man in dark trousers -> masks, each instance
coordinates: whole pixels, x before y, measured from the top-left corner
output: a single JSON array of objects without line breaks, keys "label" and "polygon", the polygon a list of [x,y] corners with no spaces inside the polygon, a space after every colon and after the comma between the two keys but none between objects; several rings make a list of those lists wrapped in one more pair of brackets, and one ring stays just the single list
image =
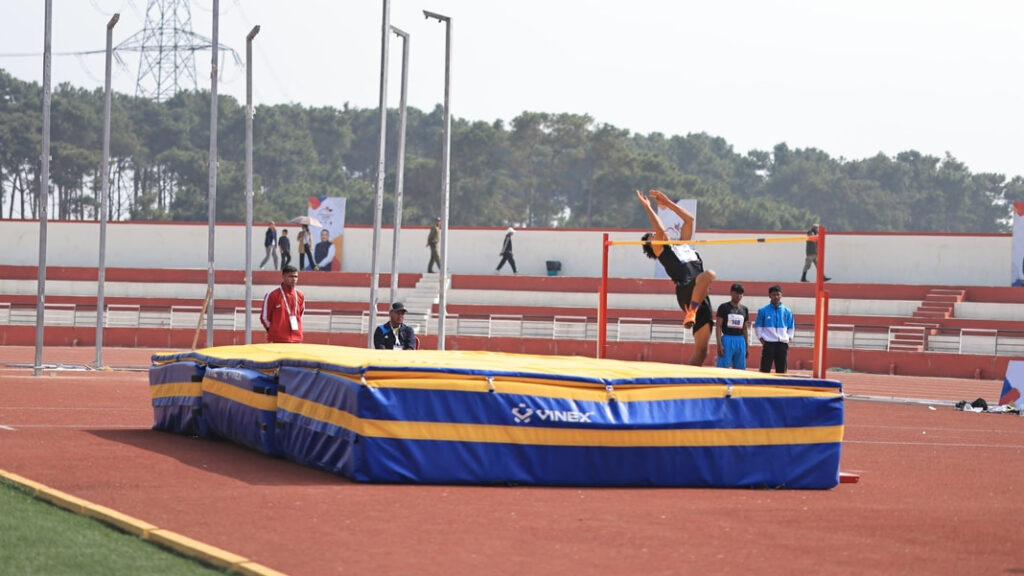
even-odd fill
[{"label": "man in dark trousers", "polygon": [[435,217],[433,226],[431,228],[428,234],[427,245],[430,249],[430,259],[427,272],[429,273],[433,273],[435,264],[440,268],[440,257],[438,249],[440,235],[441,217]]},{"label": "man in dark trousers", "polygon": [[515,231],[513,227],[509,227],[505,236],[501,252],[499,253],[502,257],[496,269],[495,274],[499,272],[506,262],[510,264],[513,274],[518,274],[517,269],[512,250],[512,237]]},{"label": "man in dark trousers", "polygon": [[377,327],[374,334],[374,348],[392,350],[416,350],[417,342],[413,328],[403,322],[407,310],[401,302],[394,302],[389,312],[389,321]]},{"label": "man in dark trousers", "polygon": [[762,355],[760,363],[760,372],[769,373],[774,363],[776,373],[781,374],[787,372],[788,349],[795,332],[795,325],[793,313],[789,308],[782,304],[782,290],[780,286],[774,285],[769,288],[770,303],[759,309],[755,321],[755,332],[762,345]]},{"label": "man in dark trousers", "polygon": [[289,266],[291,261],[290,246],[290,241],[287,234],[287,229],[283,229],[280,237],[278,241],[278,244],[281,256],[281,264],[282,270]]},{"label": "man in dark trousers", "polygon": [[[817,269],[818,241],[807,240],[805,250],[805,260],[801,282],[808,282],[807,273],[813,264]],[[814,224],[807,232],[807,236],[817,236],[818,232],[818,225]],[[824,277],[824,282],[832,279],[828,277]]]}]

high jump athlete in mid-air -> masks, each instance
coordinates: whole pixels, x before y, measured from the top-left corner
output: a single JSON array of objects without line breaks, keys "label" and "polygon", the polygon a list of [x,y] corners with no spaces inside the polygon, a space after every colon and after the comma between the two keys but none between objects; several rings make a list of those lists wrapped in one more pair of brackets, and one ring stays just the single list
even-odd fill
[{"label": "high jump athlete in mid-air", "polygon": [[691,245],[681,244],[668,245],[652,244],[652,241],[666,241],[677,240],[668,237],[664,224],[651,204],[651,200],[677,214],[684,221],[679,240],[688,241],[694,237],[694,216],[657,190],[650,190],[648,199],[639,189],[635,194],[647,213],[654,231],[645,233],[641,239],[646,243],[641,247],[645,255],[660,262],[671,279],[675,282],[677,302],[684,313],[684,327],[692,329],[695,345],[695,350],[688,363],[695,366],[702,366],[707,355],[713,321],[713,314],[708,293],[709,286],[716,276],[713,270],[704,270],[703,262]]}]

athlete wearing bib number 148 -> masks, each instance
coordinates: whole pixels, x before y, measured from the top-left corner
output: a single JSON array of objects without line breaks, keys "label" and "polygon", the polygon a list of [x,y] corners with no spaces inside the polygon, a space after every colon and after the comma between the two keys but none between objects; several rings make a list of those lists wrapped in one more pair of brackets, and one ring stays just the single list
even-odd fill
[{"label": "athlete wearing bib number 148", "polygon": [[738,283],[734,283],[730,288],[731,299],[719,306],[716,314],[717,322],[717,358],[716,367],[746,370],[746,362],[749,355],[748,341],[749,331],[749,313],[748,308],[740,303],[743,297],[744,287]]},{"label": "athlete wearing bib number 148", "polygon": [[[675,282],[677,302],[684,313],[684,327],[692,330],[696,349],[687,364],[701,367],[706,359],[713,321],[708,289],[716,276],[713,270],[704,270],[703,262],[692,246],[683,244],[669,245],[652,244],[652,241],[692,240],[694,232],[694,216],[673,202],[660,191],[652,190],[648,193],[650,199],[637,189],[636,195],[648,216],[654,231],[644,234],[642,238],[645,242],[642,248],[645,255],[660,262],[671,279]],[[651,200],[679,216],[683,222],[680,239],[669,238],[664,224],[651,204]]]},{"label": "athlete wearing bib number 148", "polygon": [[304,295],[296,287],[299,274],[297,269],[289,264],[282,268],[282,282],[280,286],[273,289],[267,293],[264,299],[260,320],[267,332],[267,342],[272,343],[301,343],[303,338],[302,325],[302,319],[304,312]]}]

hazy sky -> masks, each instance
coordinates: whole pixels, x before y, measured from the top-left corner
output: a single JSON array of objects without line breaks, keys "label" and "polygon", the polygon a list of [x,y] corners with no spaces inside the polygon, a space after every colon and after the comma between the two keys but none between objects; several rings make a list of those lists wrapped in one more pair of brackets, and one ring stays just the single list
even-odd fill
[{"label": "hazy sky", "polygon": [[[974,171],[1024,175],[1024,2],[1013,0],[634,0],[624,2],[551,0],[391,0],[391,23],[411,34],[409,104],[427,111],[443,101],[444,25],[423,17],[424,8],[453,18],[452,112],[456,117],[481,121],[510,120],[524,111],[587,113],[597,121],[643,133],[685,134],[703,131],[726,139],[739,154],[784,142],[793,148],[816,147],[837,158],[855,159],[912,150],[941,157],[948,151]],[[379,102],[382,2],[378,0],[220,0],[220,43],[233,47],[244,60],[246,35],[256,23],[262,28],[254,43],[254,95],[257,105],[290,102],[319,106],[375,108]],[[115,46],[143,28],[148,0],[53,0],[53,53],[98,50],[93,56],[53,56],[52,80],[92,88],[103,86],[105,25],[115,11],[122,15],[113,35]],[[42,82],[43,0],[0,0],[0,66],[20,79]],[[245,69],[227,56],[217,90],[245,102]],[[114,70],[114,90],[134,94],[139,53],[126,52]],[[391,35],[388,105],[397,108],[400,92],[401,40]],[[212,38],[212,0],[191,1],[192,31]],[[209,88],[210,52],[198,52],[195,59],[200,88]]]}]

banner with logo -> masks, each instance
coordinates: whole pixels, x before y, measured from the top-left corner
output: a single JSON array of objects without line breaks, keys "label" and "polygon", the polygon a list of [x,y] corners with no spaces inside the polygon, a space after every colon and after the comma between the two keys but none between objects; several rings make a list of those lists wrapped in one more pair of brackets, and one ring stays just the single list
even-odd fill
[{"label": "banner with logo", "polygon": [[334,258],[331,265],[330,271],[341,271],[342,267],[346,198],[330,197],[309,197],[307,215],[319,221],[323,227],[310,227],[312,235],[312,245],[315,253],[315,248],[322,238],[321,230],[326,230],[328,234],[328,241],[334,246]]},{"label": "banner with logo", "polygon": [[[659,206],[658,214],[665,227],[668,236],[670,240],[679,240],[681,237],[683,221],[676,213],[669,209]],[[696,199],[682,199],[675,203],[694,216],[694,232],[696,232],[696,208],[697,203]],[[655,261],[655,278],[668,278],[668,275],[659,261]],[[694,233],[694,238],[696,238],[696,233]]]},{"label": "banner with logo", "polygon": [[1024,361],[1009,361],[999,401],[999,405],[1013,404],[1018,410],[1022,408],[1021,396],[1024,391]]},{"label": "banner with logo", "polygon": [[1013,230],[1011,264],[1012,268],[1011,283],[1012,286],[1024,286],[1024,201],[1018,201],[1013,203]]}]

